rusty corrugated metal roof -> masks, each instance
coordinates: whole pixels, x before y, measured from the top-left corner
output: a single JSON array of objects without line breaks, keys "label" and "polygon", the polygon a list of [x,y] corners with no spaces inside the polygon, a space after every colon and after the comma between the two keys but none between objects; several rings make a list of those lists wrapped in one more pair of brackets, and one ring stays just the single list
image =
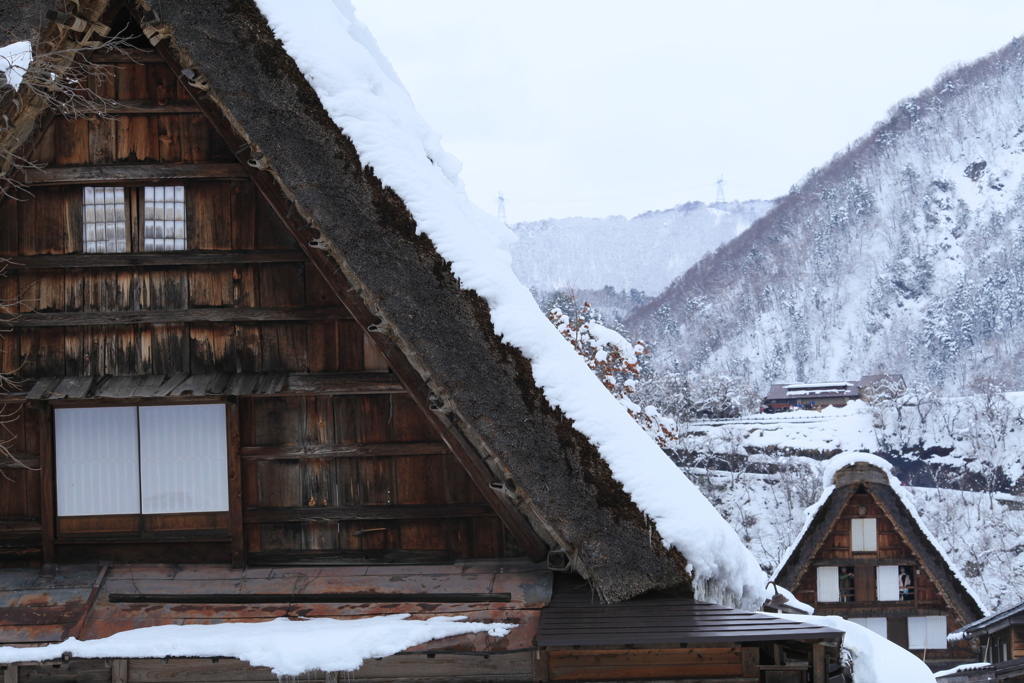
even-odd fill
[{"label": "rusty corrugated metal roof", "polygon": [[[356,617],[409,613],[414,619],[440,615],[462,615],[473,621],[518,623],[507,637],[499,639],[481,633],[434,641],[417,649],[506,650],[532,647],[541,609],[551,600],[552,574],[545,567],[518,560],[468,561],[442,566],[391,566],[268,568],[235,569],[205,565],[127,565],[110,568],[81,628],[80,639],[94,639],[137,628],[169,624],[210,624],[231,621],[263,621],[277,618]],[[0,644],[34,644],[64,640],[85,613],[89,595],[101,569],[95,565],[62,567],[53,577],[42,576],[39,569],[0,569]]]}]

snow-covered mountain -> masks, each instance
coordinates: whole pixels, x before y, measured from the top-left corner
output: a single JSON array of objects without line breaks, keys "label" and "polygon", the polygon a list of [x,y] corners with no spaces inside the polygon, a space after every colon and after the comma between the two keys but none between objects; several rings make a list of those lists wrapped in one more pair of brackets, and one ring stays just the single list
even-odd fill
[{"label": "snow-covered mountain", "polygon": [[738,237],[707,256],[626,322],[632,334],[659,342],[662,368],[677,367],[692,377],[725,376],[740,378],[761,392],[772,382],[840,379],[876,372],[900,372],[908,379],[955,392],[994,382],[1008,389],[1024,388],[1024,44],[1017,39],[1000,51],[940,77],[932,88],[893,107],[889,118],[809,177]]},{"label": "snow-covered mountain", "polygon": [[518,238],[511,246],[514,271],[524,284],[542,293],[571,288],[578,290],[600,290],[610,286],[616,290],[636,290],[651,295],[657,294],[705,254],[742,232],[771,208],[772,203],[767,200],[708,204],[689,202],[667,210],[647,212],[629,219],[622,216],[599,218],[569,218],[520,223],[512,227]]}]

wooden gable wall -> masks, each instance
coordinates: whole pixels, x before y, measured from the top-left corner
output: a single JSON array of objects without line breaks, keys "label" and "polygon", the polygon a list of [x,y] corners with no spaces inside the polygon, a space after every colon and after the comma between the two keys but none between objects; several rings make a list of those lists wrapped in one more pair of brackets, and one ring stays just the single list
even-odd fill
[{"label": "wooden gable wall", "polygon": [[[176,77],[176,71],[152,51],[131,56],[107,55],[112,79],[94,85],[103,96],[120,101],[123,112],[109,118],[51,119],[34,150],[32,160],[45,166],[28,199],[0,201],[0,256],[12,261],[0,283],[9,331],[0,335],[0,369],[22,383],[12,388],[13,397],[42,378],[109,375],[148,378],[217,373],[302,373],[308,377],[330,377],[333,390],[228,398],[235,431],[230,458],[240,472],[239,502],[233,501],[231,515],[198,515],[127,522],[87,518],[54,519],[52,402],[7,402],[10,458],[0,460],[0,565],[99,559],[131,561],[241,561],[237,553],[265,562],[430,561],[524,554],[420,408],[401,387],[362,330],[315,269]],[[82,255],[82,185],[73,169],[121,166],[134,163],[135,181],[87,183],[130,187],[185,184],[189,251]],[[137,179],[141,161],[152,179]],[[119,401],[134,403],[128,390]]]},{"label": "wooden gable wall", "polygon": [[[938,588],[935,579],[925,567],[918,552],[913,549],[884,506],[866,488],[862,488],[849,496],[837,518],[807,564],[803,567],[792,590],[798,599],[814,607],[816,614],[837,615],[847,618],[886,618],[888,627],[888,638],[903,647],[908,647],[907,616],[946,615],[947,631],[951,632],[964,625]],[[877,601],[876,567],[883,565],[914,566],[914,600]],[[817,592],[817,569],[821,566],[854,567],[854,600],[849,602],[819,602]],[[877,534],[877,552],[852,551],[852,521],[859,518],[875,518]],[[945,651],[929,651],[932,659],[944,657],[969,658],[974,654],[964,648],[952,648]],[[838,490],[832,496],[841,495]]]}]

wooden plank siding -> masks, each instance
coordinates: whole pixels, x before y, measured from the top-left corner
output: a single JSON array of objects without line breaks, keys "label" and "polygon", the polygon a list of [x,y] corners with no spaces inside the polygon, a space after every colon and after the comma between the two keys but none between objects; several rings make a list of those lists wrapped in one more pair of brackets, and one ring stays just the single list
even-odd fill
[{"label": "wooden plank siding", "polygon": [[[351,551],[434,552],[454,558],[512,557],[524,554],[422,409],[399,384],[388,364],[303,250],[169,66],[151,56],[116,66],[103,94],[125,103],[116,117],[70,120],[54,116],[30,156],[45,168],[27,179],[40,181],[23,201],[0,201],[0,257],[12,262],[0,279],[0,370],[27,391],[40,378],[122,376],[147,377],[228,373],[295,373],[296,381],[336,375],[337,393],[318,389],[306,395],[228,397],[231,416],[231,512],[221,517],[172,519],[166,529],[152,529],[161,520],[95,521],[55,518],[51,408],[42,402],[8,403],[10,436],[5,445],[17,458],[0,457],[0,566],[91,560],[244,562],[245,553],[278,554],[298,561]],[[125,186],[128,214],[140,212],[142,185],[185,185],[188,251],[143,253],[136,233],[125,254],[82,254],[82,184]],[[369,373],[392,378],[359,391],[342,373]]]}]

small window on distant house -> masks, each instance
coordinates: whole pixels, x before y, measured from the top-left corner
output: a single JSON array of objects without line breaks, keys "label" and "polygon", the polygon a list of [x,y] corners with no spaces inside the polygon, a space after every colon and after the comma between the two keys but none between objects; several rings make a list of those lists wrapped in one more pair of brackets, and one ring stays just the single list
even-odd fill
[{"label": "small window on distant house", "polygon": [[877,601],[900,601],[900,567],[896,566],[877,566],[876,571]]},{"label": "small window on distant house", "polygon": [[83,250],[87,253],[120,253],[128,251],[128,238],[126,225],[125,192],[124,188],[106,187],[85,187],[83,193]]},{"label": "small window on distant house", "polygon": [[852,602],[855,598],[854,567],[821,566],[817,571],[817,602]]},{"label": "small window on distant house", "polygon": [[171,251],[187,249],[186,238],[185,205],[185,186],[144,187],[143,202],[143,251]]},{"label": "small window on distant house", "polygon": [[226,412],[224,404],[203,404],[198,405],[73,408],[55,410],[57,514],[62,517],[108,515],[213,512],[228,510]]},{"label": "small window on distant house", "polygon": [[947,622],[945,616],[926,616],[922,617],[908,617],[908,649],[912,650],[937,649],[947,649]]},{"label": "small window on distant house", "polygon": [[902,601],[911,601],[915,600],[915,580],[916,568],[913,566],[899,566],[899,577],[898,575],[900,599]]},{"label": "small window on distant house", "polygon": [[860,518],[851,520],[852,552],[873,552],[877,551],[877,541],[876,518]]},{"label": "small window on distant house", "polygon": [[881,636],[887,638],[887,618],[883,617],[870,617],[868,618],[850,618],[849,621],[859,624],[864,627]]}]

